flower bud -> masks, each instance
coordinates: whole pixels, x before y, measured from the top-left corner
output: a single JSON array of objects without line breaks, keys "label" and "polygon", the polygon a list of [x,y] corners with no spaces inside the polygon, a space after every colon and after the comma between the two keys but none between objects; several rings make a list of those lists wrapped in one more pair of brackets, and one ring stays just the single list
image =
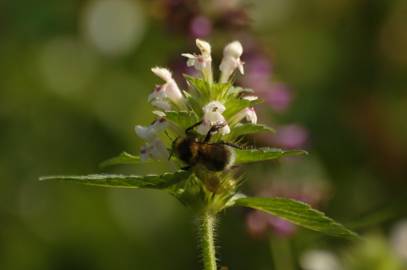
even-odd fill
[{"label": "flower bud", "polygon": [[223,58],[219,68],[221,72],[220,82],[223,83],[227,82],[235,70],[238,69],[241,74],[244,74],[243,62],[240,59],[241,54],[242,56],[243,50],[242,46],[239,41],[235,41],[233,42],[228,44],[224,49],[223,54]]},{"label": "flower bud", "polygon": [[179,88],[172,76],[171,72],[165,68],[155,67],[151,69],[153,73],[165,81],[165,83],[161,85],[156,86],[155,90],[149,95],[148,99],[151,104],[156,107],[165,110],[170,110],[170,104],[168,101],[168,99],[176,104],[180,105],[183,101],[183,97],[182,93]]},{"label": "flower bud", "polygon": [[224,57],[230,56],[234,58],[240,58],[243,52],[243,48],[240,42],[238,41],[234,41],[225,46],[223,53],[224,53]]},{"label": "flower bud", "polygon": [[209,43],[205,41],[198,39],[196,39],[196,45],[199,49],[200,50],[202,55],[210,56],[211,54],[211,47]]},{"label": "flower bud", "polygon": [[[248,122],[253,123],[251,124],[256,124],[258,119],[257,116],[256,112],[254,108],[255,107],[248,107],[235,114],[231,120],[230,118],[230,123],[234,124],[239,122],[243,120],[244,119]],[[256,96],[244,96],[242,99],[250,101],[254,101],[258,99],[258,97]]]}]

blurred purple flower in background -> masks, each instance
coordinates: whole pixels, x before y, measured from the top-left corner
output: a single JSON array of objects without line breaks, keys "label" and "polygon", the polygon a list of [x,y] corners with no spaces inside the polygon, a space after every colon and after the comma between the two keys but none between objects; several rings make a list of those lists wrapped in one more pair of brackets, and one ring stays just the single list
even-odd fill
[{"label": "blurred purple flower in background", "polygon": [[245,86],[254,89],[258,95],[264,99],[267,104],[271,106],[274,111],[279,112],[285,112],[289,107],[292,100],[292,92],[286,84],[279,82],[272,82],[272,64],[269,56],[264,53],[257,46],[252,46],[251,50],[245,54],[244,59],[246,70],[246,74],[241,83]]},{"label": "blurred purple flower in background", "polygon": [[205,3],[199,3],[198,1],[184,0],[162,0],[157,2],[160,7],[158,10],[162,10],[162,14],[155,14],[165,20],[166,24],[171,31],[178,32],[190,38],[203,37],[207,36],[212,33],[212,30],[223,31],[240,30],[249,24],[249,18],[245,6],[239,3],[241,1],[227,1],[223,0],[219,1],[205,1]]},{"label": "blurred purple flower in background", "polygon": [[246,225],[249,233],[252,237],[256,238],[260,238],[264,237],[269,230],[270,230],[277,235],[285,237],[288,237],[292,235],[296,232],[297,228],[294,224],[284,220],[259,211],[251,211],[247,214],[246,221]]},{"label": "blurred purple flower in background", "polygon": [[[312,168],[307,173],[303,173],[300,168],[297,172],[300,176],[293,181],[294,175],[291,171],[294,165],[297,169],[298,162],[295,160],[287,160],[283,165],[284,169],[289,173],[289,175],[273,173],[271,178],[255,188],[257,196],[262,197],[283,197],[301,201],[310,205],[315,208],[320,208],[322,204],[328,200],[331,190],[329,185],[319,171],[320,167],[319,163],[315,161],[308,163],[307,168]],[[267,236],[268,232],[270,232],[281,237],[289,237],[294,236],[297,231],[297,226],[280,218],[254,210],[248,212],[246,219],[246,225],[248,233],[255,238],[262,238]]]},{"label": "blurred purple flower in background", "polygon": [[210,20],[207,17],[203,16],[198,16],[194,18],[193,18],[191,22],[190,23],[190,34],[191,34],[193,38],[205,37],[209,35],[211,33],[212,29],[212,24]]},{"label": "blurred purple flower in background", "polygon": [[306,128],[299,124],[291,124],[285,125],[279,127],[277,133],[272,136],[270,140],[272,144],[282,148],[293,149],[305,148],[309,141],[309,133]]},{"label": "blurred purple flower in background", "polygon": [[265,101],[271,106],[274,111],[278,112],[282,112],[286,111],[289,107],[293,98],[291,90],[290,90],[286,84],[282,83],[272,83],[267,93],[263,93],[262,96]]}]

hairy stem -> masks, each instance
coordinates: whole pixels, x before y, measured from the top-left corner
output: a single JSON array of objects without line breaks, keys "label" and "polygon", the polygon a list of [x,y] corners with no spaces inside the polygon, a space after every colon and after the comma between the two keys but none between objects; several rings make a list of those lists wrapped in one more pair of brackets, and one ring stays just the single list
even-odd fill
[{"label": "hairy stem", "polygon": [[204,270],[216,270],[217,268],[216,264],[215,247],[214,239],[215,215],[209,213],[205,211],[200,214],[200,229],[199,234],[200,232],[201,249],[204,266]]}]

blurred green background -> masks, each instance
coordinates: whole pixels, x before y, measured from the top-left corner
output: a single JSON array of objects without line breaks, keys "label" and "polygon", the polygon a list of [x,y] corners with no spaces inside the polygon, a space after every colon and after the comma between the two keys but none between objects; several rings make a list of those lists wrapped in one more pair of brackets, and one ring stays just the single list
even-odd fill
[{"label": "blurred green background", "polygon": [[[2,0],[0,7],[0,270],[33,269],[124,269],[200,269],[200,260],[196,242],[196,233],[191,212],[165,193],[135,190],[115,190],[57,183],[41,183],[36,180],[40,175],[59,174],[83,174],[99,172],[98,166],[100,162],[125,150],[136,154],[142,142],[132,131],[135,124],[148,124],[153,118],[147,96],[158,81],[149,70],[153,65],[167,66],[182,53],[193,50],[194,36],[202,36],[214,45],[215,59],[219,60],[222,44],[236,38],[241,39],[244,47],[250,47],[248,40],[256,40],[272,64],[272,80],[287,82],[293,94],[292,105],[282,114],[264,105],[258,113],[261,121],[279,125],[294,123],[305,128],[309,137],[306,147],[310,155],[291,166],[275,162],[251,167],[244,189],[252,195],[270,180],[278,174],[285,181],[312,181],[315,177],[329,186],[327,198],[321,208],[331,216],[346,224],[359,223],[357,231],[369,239],[366,244],[331,238],[303,230],[288,238],[276,236],[271,231],[260,237],[251,235],[246,224],[246,211],[242,209],[227,211],[219,223],[218,234],[220,263],[233,270],[254,269],[290,270],[278,266],[275,259],[292,257],[293,267],[314,270],[335,268],[309,268],[302,257],[309,250],[329,250],[345,269],[407,269],[404,259],[390,238],[395,227],[407,214],[407,142],[407,2],[403,0],[372,1],[366,0],[285,0],[255,1],[113,0],[52,1]],[[114,168],[107,172],[147,173],[157,171],[156,167],[143,166]],[[248,20],[230,28],[219,18]],[[245,13],[233,13],[223,17],[218,13],[230,7]],[[194,28],[186,25],[192,16],[203,18]],[[407,240],[404,232],[404,241],[397,246],[407,250]],[[291,252],[283,252],[287,244]]]}]

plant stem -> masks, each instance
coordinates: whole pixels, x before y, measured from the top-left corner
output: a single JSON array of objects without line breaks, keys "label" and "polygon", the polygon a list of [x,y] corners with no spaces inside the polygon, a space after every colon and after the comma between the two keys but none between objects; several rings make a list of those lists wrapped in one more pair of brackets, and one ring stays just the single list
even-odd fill
[{"label": "plant stem", "polygon": [[295,268],[293,262],[293,258],[289,239],[280,238],[278,237],[273,237],[271,234],[269,243],[270,245],[270,249],[271,253],[274,263],[274,268],[277,270],[294,270]]},{"label": "plant stem", "polygon": [[203,211],[200,217],[200,233],[201,249],[204,266],[204,270],[217,270],[216,262],[215,249],[214,239],[215,215],[209,213],[205,211]]}]

